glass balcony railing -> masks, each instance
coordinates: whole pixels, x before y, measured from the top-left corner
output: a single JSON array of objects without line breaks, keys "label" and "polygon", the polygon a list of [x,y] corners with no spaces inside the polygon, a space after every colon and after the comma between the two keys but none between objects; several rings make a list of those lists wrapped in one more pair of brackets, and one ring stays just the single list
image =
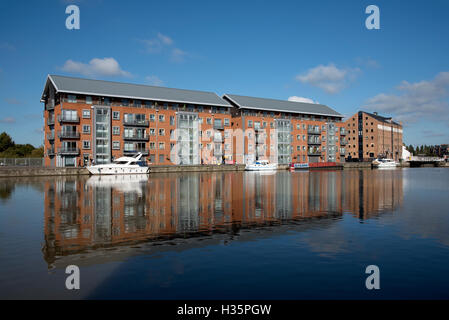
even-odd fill
[{"label": "glass balcony railing", "polygon": [[58,116],[58,121],[61,122],[65,122],[78,123],[80,119],[77,115],[67,114],[62,114]]},{"label": "glass balcony railing", "polygon": [[58,133],[58,137],[61,139],[76,139],[80,138],[80,133],[75,131],[59,131]]},{"label": "glass balcony railing", "polygon": [[133,126],[143,126],[147,127],[149,126],[149,122],[148,120],[132,119],[124,119],[123,122],[124,125]]},{"label": "glass balcony railing", "polygon": [[132,135],[126,135],[124,136],[124,140],[128,140],[143,141],[147,141],[149,140],[149,136],[146,134],[136,134]]},{"label": "glass balcony railing", "polygon": [[58,148],[58,154],[65,155],[78,155],[80,151],[79,148],[75,147],[62,147]]}]

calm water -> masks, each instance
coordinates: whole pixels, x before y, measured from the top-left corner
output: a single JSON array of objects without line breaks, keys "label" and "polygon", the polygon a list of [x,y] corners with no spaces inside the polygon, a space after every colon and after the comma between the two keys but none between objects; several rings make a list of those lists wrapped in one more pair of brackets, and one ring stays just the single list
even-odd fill
[{"label": "calm water", "polygon": [[[449,299],[449,170],[444,168],[413,169],[286,172],[269,174],[236,172],[207,174],[197,173],[115,177],[72,177],[0,179],[0,298],[60,298],[67,299],[94,298],[208,299],[219,298],[273,299],[334,298],[416,298]],[[65,267],[72,264],[79,265],[81,274],[81,289],[76,291],[65,290]],[[381,289],[368,291],[365,287],[365,267],[372,264],[379,266]]]}]

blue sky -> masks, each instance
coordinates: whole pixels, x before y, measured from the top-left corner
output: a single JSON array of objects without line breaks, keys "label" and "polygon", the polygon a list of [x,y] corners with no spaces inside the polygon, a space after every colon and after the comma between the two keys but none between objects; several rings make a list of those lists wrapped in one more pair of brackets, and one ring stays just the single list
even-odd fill
[{"label": "blue sky", "polygon": [[[408,144],[434,144],[449,143],[449,1],[272,1],[114,1],[86,0],[82,1],[1,1],[0,7],[0,131],[7,131],[19,143],[31,143],[37,146],[42,143],[43,107],[39,100],[47,74],[59,74],[199,90],[282,99],[297,97],[325,104],[345,115],[351,115],[361,109],[395,117],[404,122],[404,142]],[[365,26],[365,8],[372,3],[380,8],[380,30],[368,30]],[[67,30],[65,7],[74,3],[80,7],[80,30]]]}]

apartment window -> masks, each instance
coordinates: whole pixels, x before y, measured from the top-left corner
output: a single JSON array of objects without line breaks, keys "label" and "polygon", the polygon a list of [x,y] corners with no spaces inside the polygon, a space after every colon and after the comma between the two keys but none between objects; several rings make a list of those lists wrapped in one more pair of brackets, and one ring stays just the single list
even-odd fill
[{"label": "apartment window", "polygon": [[207,150],[211,150],[212,147],[210,143],[208,144],[207,145]]},{"label": "apartment window", "polygon": [[306,150],[306,146],[305,146],[302,147],[304,152]]},{"label": "apartment window", "polygon": [[90,141],[86,140],[84,140],[83,143],[83,149],[90,149]]},{"label": "apartment window", "polygon": [[174,125],[175,124],[175,120],[174,116],[170,116],[170,125]]},{"label": "apartment window", "polygon": [[139,100],[134,100],[134,107],[136,107],[140,108],[141,106],[141,101]]},{"label": "apartment window", "polygon": [[122,99],[121,102],[122,105],[125,106],[129,106],[129,100],[127,99]]},{"label": "apartment window", "polygon": [[164,122],[165,120],[165,115],[159,115],[158,120],[159,118],[159,122]]},{"label": "apartment window", "polygon": [[153,150],[155,149],[155,142],[150,142],[150,149]]},{"label": "apartment window", "polygon": [[207,130],[209,131],[206,131],[206,134],[209,139],[211,136],[211,131]]},{"label": "apartment window", "polygon": [[164,136],[165,134],[165,129],[159,129],[159,136]]},{"label": "apartment window", "polygon": [[161,150],[165,149],[165,143],[164,142],[160,142],[159,145],[159,149]]},{"label": "apartment window", "polygon": [[112,144],[112,149],[117,150],[121,149],[120,148],[120,141],[113,141]]},{"label": "apartment window", "polygon": [[155,135],[155,129],[154,128],[150,128],[149,130],[149,134],[153,136]]},{"label": "apartment window", "polygon": [[252,144],[249,144],[248,147],[248,151],[252,151],[252,146],[253,148]]},{"label": "apartment window", "polygon": [[274,123],[272,122],[271,121],[270,126],[273,130],[274,126]]},{"label": "apartment window", "polygon": [[154,114],[150,114],[149,116],[149,120],[152,122],[156,121],[155,120],[155,115]]},{"label": "apartment window", "polygon": [[206,121],[207,124],[210,125],[212,124],[212,119],[211,118],[207,118]]},{"label": "apartment window", "polygon": [[111,103],[111,101],[109,97],[104,97],[103,100],[103,104],[106,105],[110,105]]},{"label": "apartment window", "polygon": [[300,141],[301,140],[301,136],[299,135],[297,135],[297,140]]},{"label": "apartment window", "polygon": [[296,126],[297,130],[300,130],[300,124],[297,124]]},{"label": "apartment window", "polygon": [[91,117],[91,111],[89,110],[84,109],[82,112],[82,117],[88,119]]},{"label": "apartment window", "polygon": [[87,104],[92,104],[92,97],[91,96],[87,96],[85,97],[86,103]]},{"label": "apartment window", "polygon": [[224,150],[225,149],[226,150],[230,150],[230,145],[229,144],[225,144]]},{"label": "apartment window", "polygon": [[303,141],[306,141],[306,137],[307,136],[303,135]]},{"label": "apartment window", "polygon": [[224,121],[224,126],[229,126],[230,124],[229,119],[225,118]]},{"label": "apartment window", "polygon": [[159,156],[159,163],[164,163],[165,157],[165,155],[161,154]]},{"label": "apartment window", "polygon": [[76,103],[77,102],[77,98],[76,95],[68,95],[68,102],[72,103]]},{"label": "apartment window", "polygon": [[248,120],[248,127],[252,127],[253,125],[253,121],[252,120]]},{"label": "apartment window", "polygon": [[202,118],[198,118],[199,125],[200,124],[204,123],[203,122],[203,119]]},{"label": "apartment window", "polygon": [[113,133],[112,131],[113,135],[120,135],[120,127],[118,126],[113,126]]},{"label": "apartment window", "polygon": [[113,110],[112,115],[113,120],[120,120],[120,112],[118,111],[114,111]]},{"label": "apartment window", "polygon": [[83,133],[90,133],[90,125],[83,125],[82,129],[83,127]]}]

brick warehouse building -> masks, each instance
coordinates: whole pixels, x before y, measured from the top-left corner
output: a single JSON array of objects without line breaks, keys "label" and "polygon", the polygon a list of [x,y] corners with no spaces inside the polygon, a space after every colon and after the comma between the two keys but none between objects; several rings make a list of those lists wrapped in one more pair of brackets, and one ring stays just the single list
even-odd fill
[{"label": "brick warehouse building", "polygon": [[142,152],[145,159],[155,165],[245,163],[264,158],[284,165],[293,162],[344,162],[346,139],[341,115],[325,105],[228,95],[222,98],[211,92],[187,90],[61,76],[48,75],[41,100],[45,106],[45,165],[58,167],[87,165],[93,162],[97,164],[110,162],[113,158]]},{"label": "brick warehouse building", "polygon": [[390,158],[399,161],[402,155],[403,137],[402,123],[393,121],[392,118],[381,116],[376,113],[369,113],[364,111],[360,111],[349,118],[344,123],[347,130],[348,139],[347,154],[346,161],[371,161],[377,157]]}]

